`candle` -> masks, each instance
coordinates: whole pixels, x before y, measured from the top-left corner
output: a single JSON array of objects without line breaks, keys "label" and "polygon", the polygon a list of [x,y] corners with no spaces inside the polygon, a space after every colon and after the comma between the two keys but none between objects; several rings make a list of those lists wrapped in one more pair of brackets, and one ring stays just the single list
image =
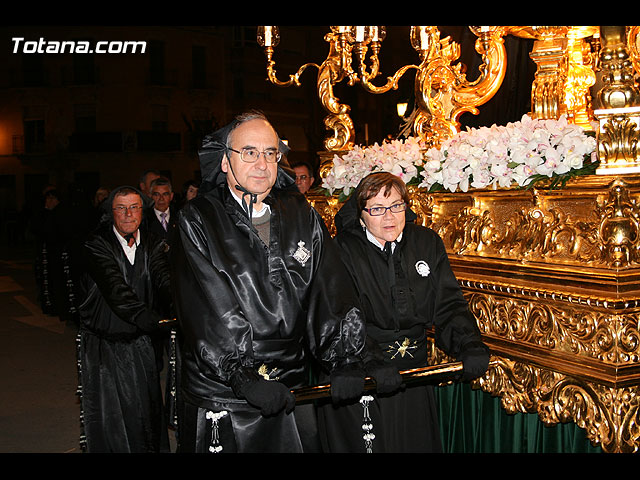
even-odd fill
[{"label": "candle", "polygon": [[422,26],[418,28],[420,28],[420,45],[422,50],[426,50],[428,45],[428,34],[426,30],[426,27]]},{"label": "candle", "polygon": [[271,32],[272,27],[270,26],[265,26],[264,42],[265,46],[269,47],[272,46],[272,30]]}]

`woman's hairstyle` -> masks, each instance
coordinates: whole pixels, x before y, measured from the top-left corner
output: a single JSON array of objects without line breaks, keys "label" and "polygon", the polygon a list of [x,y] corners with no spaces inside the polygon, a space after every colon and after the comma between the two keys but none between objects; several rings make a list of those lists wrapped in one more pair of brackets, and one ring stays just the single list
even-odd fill
[{"label": "woman's hairstyle", "polygon": [[396,175],[388,172],[377,172],[370,174],[361,181],[354,193],[355,199],[359,213],[364,209],[368,200],[376,196],[382,190],[385,196],[389,196],[392,188],[395,188],[400,194],[404,202],[408,204],[410,200],[406,185],[402,179]]}]

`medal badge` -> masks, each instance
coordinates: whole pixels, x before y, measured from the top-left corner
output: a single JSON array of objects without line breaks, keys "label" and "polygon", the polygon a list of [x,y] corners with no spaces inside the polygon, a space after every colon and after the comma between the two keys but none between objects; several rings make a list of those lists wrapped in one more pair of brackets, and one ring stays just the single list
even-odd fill
[{"label": "medal badge", "polygon": [[421,260],[414,265],[418,274],[424,277],[428,276],[430,272],[430,270],[429,266],[425,261]]},{"label": "medal badge", "polygon": [[304,267],[306,263],[311,257],[311,252],[304,246],[305,242],[299,240],[297,249],[293,255],[294,259],[296,260]]}]

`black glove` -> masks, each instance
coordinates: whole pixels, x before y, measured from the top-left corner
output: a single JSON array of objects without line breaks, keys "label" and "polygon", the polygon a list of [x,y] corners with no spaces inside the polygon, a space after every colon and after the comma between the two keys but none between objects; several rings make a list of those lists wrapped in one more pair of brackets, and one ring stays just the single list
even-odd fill
[{"label": "black glove", "polygon": [[162,317],[154,311],[150,309],[144,309],[136,316],[134,321],[139,328],[146,333],[151,333],[160,331],[162,329],[162,325],[160,322],[162,319]]},{"label": "black glove", "polygon": [[353,363],[337,368],[332,371],[330,376],[331,388],[331,395],[333,403],[339,403],[359,398],[363,394],[366,374],[361,363]]},{"label": "black glove", "polygon": [[251,405],[261,410],[262,415],[267,416],[272,416],[285,409],[287,413],[291,412],[295,406],[295,397],[288,387],[282,383],[274,380],[267,380],[261,376],[254,370],[248,367],[240,367],[230,379],[232,389],[237,397],[245,399]]},{"label": "black glove", "polygon": [[280,382],[273,380],[268,380],[260,378],[243,385],[240,392],[242,397],[246,399],[248,403],[255,407],[260,409],[263,416],[272,416],[284,409],[288,413],[294,409],[295,405],[295,398],[290,389]]},{"label": "black glove", "polygon": [[366,363],[365,366],[366,375],[373,378],[376,383],[376,392],[381,394],[394,392],[403,385],[402,378],[398,370],[394,365],[380,361],[374,360]]},{"label": "black glove", "polygon": [[462,361],[463,365],[462,381],[468,381],[480,377],[487,371],[490,358],[490,350],[481,342],[471,342],[470,344],[466,345],[458,357],[458,360]]}]

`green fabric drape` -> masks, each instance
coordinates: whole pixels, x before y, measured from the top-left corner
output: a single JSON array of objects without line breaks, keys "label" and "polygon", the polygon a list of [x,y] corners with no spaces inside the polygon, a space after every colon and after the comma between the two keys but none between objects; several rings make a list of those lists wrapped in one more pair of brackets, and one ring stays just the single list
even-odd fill
[{"label": "green fabric drape", "polygon": [[585,432],[574,423],[569,423],[546,426],[535,413],[523,413],[509,414],[501,407],[499,399],[483,391],[472,389],[469,384],[457,383],[450,385],[436,388],[443,448],[446,453],[601,453],[602,449],[598,446],[594,447],[587,438]]}]

